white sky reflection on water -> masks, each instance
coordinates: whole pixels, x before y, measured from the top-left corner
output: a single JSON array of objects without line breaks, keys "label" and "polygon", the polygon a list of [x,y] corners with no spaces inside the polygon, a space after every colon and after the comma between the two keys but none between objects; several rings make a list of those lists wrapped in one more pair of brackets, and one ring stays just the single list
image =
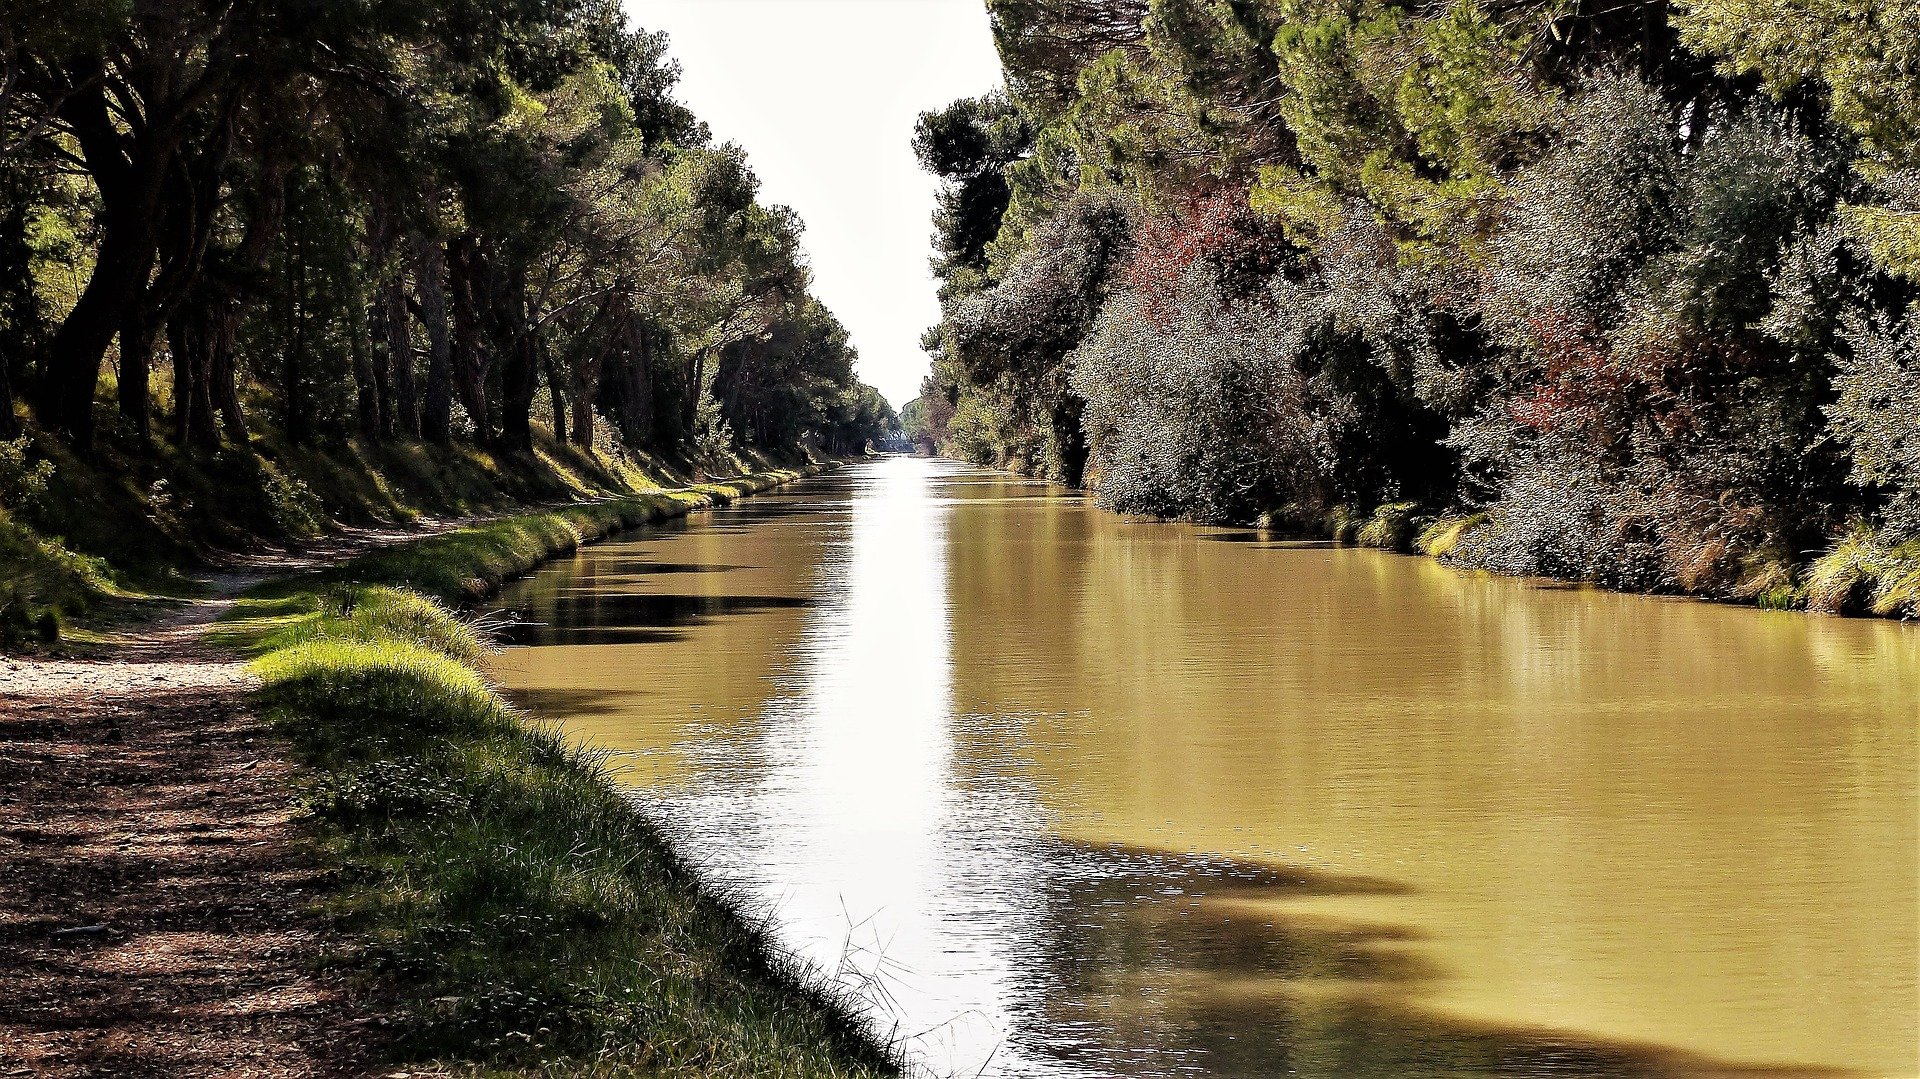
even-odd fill
[{"label": "white sky reflection on water", "polygon": [[[700,852],[725,851],[709,868],[775,899],[781,938],[816,966],[855,988],[916,1060],[941,1062],[934,1074],[971,1075],[991,1061],[1005,1037],[1006,1019],[993,1004],[1004,998],[1010,957],[999,947],[1001,931],[967,935],[982,915],[1001,928],[1015,917],[1014,898],[1024,890],[1019,861],[976,847],[961,861],[952,856],[956,816],[998,832],[1031,834],[1033,813],[992,789],[964,792],[952,772],[953,723],[947,543],[951,504],[936,495],[919,463],[901,461],[864,470],[850,505],[848,528],[831,540],[809,591],[824,601],[809,613],[806,638],[788,670],[774,677],[781,694],[769,700],[756,745],[727,747],[752,762],[739,783],[698,797],[703,806],[689,815],[688,847]],[[996,823],[979,821],[983,811],[1016,815]]]}]

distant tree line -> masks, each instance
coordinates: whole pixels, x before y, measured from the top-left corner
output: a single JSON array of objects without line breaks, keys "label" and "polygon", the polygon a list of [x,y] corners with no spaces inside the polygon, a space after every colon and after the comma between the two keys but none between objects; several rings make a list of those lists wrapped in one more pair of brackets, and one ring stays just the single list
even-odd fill
[{"label": "distant tree line", "polygon": [[0,21],[0,438],[16,434],[18,396],[42,429],[90,453],[104,436],[140,453],[162,436],[194,450],[245,444],[265,425],[296,445],[340,439],[471,441],[509,453],[530,451],[536,417],[560,439],[695,456],[742,446],[786,447],[808,439],[832,451],[854,451],[895,422],[886,401],[856,379],[846,330],[812,295],[794,214],[762,203],[741,149],[719,144],[677,99],[664,36],[629,29],[615,0],[10,0]]},{"label": "distant tree line", "polygon": [[1751,596],[1790,582],[1795,564],[1852,533],[1886,548],[1920,539],[1920,10],[1915,0],[1438,0],[988,0],[1008,86],[922,117],[914,145],[924,166],[945,181],[936,223],[944,318],[925,340],[936,366],[909,414],[910,433],[960,456],[1089,486],[1119,511],[1225,520],[1298,519],[1411,504],[1462,516],[1456,557],[1502,570]]}]

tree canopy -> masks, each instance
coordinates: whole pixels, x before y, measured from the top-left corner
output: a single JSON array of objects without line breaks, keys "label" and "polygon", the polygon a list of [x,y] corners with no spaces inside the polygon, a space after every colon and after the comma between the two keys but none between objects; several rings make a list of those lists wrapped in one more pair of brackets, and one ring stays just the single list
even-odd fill
[{"label": "tree canopy", "polygon": [[1911,446],[1920,445],[1916,289],[1920,287],[1920,9],[1909,3],[1664,0],[1628,5],[1460,0],[1415,7],[1383,0],[991,0],[1008,90],[923,116],[915,149],[946,186],[935,222],[945,317],[926,339],[935,367],[909,414],[920,438],[963,456],[1091,486],[1113,508],[1168,516],[1309,521],[1401,502],[1476,516],[1458,557],[1512,571],[1751,595],[1846,529],[1872,528],[1890,543],[1920,537]]},{"label": "tree canopy", "polygon": [[344,438],[470,440],[508,452],[529,452],[536,421],[574,442],[696,456],[748,445],[856,449],[883,432],[892,412],[853,376],[855,354],[845,332],[812,294],[795,214],[765,203],[740,147],[718,144],[677,96],[664,36],[629,28],[613,0],[269,4],[186,0],[23,1],[0,26],[0,434],[12,433],[17,393],[41,426],[86,452],[105,436],[139,450],[161,425],[172,439],[199,450],[245,445],[264,423],[298,443]]}]

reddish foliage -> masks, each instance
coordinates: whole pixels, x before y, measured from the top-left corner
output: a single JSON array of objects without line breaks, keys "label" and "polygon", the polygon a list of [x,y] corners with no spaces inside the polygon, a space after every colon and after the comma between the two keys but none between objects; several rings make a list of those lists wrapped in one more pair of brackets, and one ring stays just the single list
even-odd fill
[{"label": "reddish foliage", "polygon": [[1232,296],[1243,283],[1263,280],[1276,270],[1289,250],[1273,224],[1250,211],[1244,190],[1228,188],[1206,193],[1189,194],[1172,212],[1143,214],[1135,227],[1133,256],[1124,272],[1126,284],[1143,300],[1144,315],[1158,325],[1171,316],[1182,279],[1195,263],[1204,260],[1213,264]]},{"label": "reddish foliage", "polygon": [[1668,438],[1679,438],[1697,429],[1728,382],[1742,377],[1755,361],[1754,353],[1738,340],[1676,335],[1628,356],[1613,351],[1596,325],[1546,314],[1530,320],[1539,381],[1508,405],[1515,422],[1538,431],[1578,434],[1601,446],[1623,437],[1635,423],[1650,423]]},{"label": "reddish foliage", "polygon": [[1516,397],[1508,406],[1516,423],[1542,432],[1582,430],[1603,421],[1614,405],[1630,396],[1631,379],[1617,367],[1596,327],[1559,317],[1537,316],[1530,320],[1541,379],[1526,395]]}]

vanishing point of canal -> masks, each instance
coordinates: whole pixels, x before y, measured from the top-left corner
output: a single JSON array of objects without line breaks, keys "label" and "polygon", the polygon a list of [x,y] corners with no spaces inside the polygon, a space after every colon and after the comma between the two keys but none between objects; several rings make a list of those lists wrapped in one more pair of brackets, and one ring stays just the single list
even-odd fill
[{"label": "vanishing point of canal", "polygon": [[1423,559],[1107,515],[1072,493],[946,462],[896,458],[853,466],[769,495],[582,551],[510,589],[504,601],[535,623],[492,667],[514,697],[601,749],[687,853],[769,919],[775,937],[857,991],[929,1074],[1033,1076],[1920,1076],[1920,627],[1629,596],[1456,572]]}]

